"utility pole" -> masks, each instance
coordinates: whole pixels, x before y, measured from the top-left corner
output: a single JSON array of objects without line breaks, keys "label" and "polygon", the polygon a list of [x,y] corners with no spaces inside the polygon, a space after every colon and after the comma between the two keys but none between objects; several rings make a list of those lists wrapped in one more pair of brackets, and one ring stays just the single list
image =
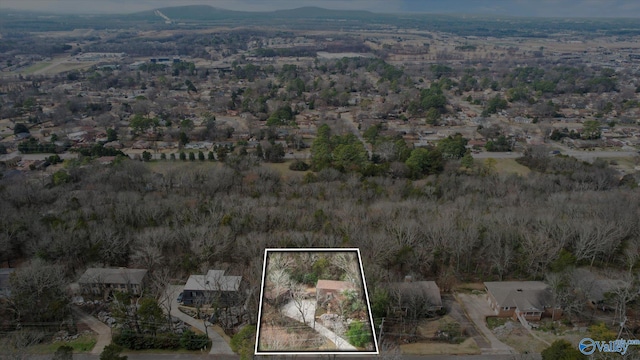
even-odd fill
[{"label": "utility pole", "polygon": [[383,316],[380,326],[380,329],[378,339],[378,346],[380,346],[381,342],[381,340],[383,332],[383,326],[385,319]]}]

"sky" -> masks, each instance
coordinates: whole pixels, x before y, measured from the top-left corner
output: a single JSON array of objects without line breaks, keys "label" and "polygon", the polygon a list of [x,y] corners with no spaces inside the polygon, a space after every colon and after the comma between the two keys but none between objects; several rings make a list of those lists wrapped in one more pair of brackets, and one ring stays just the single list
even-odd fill
[{"label": "sky", "polygon": [[341,10],[367,10],[380,13],[461,13],[495,15],[580,17],[627,17],[640,18],[640,0],[635,0],[0,0],[0,9],[38,10],[47,12],[92,14],[99,13],[127,13],[165,7],[198,4],[203,4],[231,10],[266,11],[312,6]]}]

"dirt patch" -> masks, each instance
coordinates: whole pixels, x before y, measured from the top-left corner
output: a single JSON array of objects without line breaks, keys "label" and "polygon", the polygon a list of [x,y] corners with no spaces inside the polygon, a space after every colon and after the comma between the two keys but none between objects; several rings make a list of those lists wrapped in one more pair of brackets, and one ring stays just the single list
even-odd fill
[{"label": "dirt patch", "polygon": [[460,292],[468,292],[470,293],[474,291],[480,291],[484,292],[485,291],[485,287],[483,283],[464,283],[457,285],[454,290]]},{"label": "dirt patch", "polygon": [[[499,340],[515,349],[519,353],[539,353],[549,346],[531,336],[523,327],[513,321],[504,325],[512,324],[516,324],[516,326],[512,327],[510,331],[505,329],[504,333],[496,334]],[[501,327],[494,329],[497,331],[501,331]]]},{"label": "dirt patch", "polygon": [[[504,325],[496,327],[493,332],[499,340],[512,347],[520,353],[538,353],[548,347],[548,345],[532,336],[520,323],[510,320],[508,320]],[[550,344],[557,340],[564,339],[571,343],[577,345],[580,340],[586,336],[586,333],[581,333],[577,330],[571,329],[555,334],[550,331],[533,330],[536,335]]]},{"label": "dirt patch", "polygon": [[460,344],[453,344],[434,342],[423,342],[410,344],[400,345],[400,348],[403,354],[408,355],[436,355],[440,354],[457,355],[473,355],[481,353],[479,348],[473,339],[469,338]]},{"label": "dirt patch", "polygon": [[436,337],[438,330],[441,329],[444,324],[450,323],[454,323],[456,322],[450,315],[446,315],[441,318],[436,320],[427,320],[423,321],[419,326],[418,324],[417,333],[421,336],[428,338],[432,338]]}]

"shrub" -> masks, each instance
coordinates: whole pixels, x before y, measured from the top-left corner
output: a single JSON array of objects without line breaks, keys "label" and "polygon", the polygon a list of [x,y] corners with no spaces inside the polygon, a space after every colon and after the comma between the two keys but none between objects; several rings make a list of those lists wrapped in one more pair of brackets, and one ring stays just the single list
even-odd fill
[{"label": "shrub", "polygon": [[293,171],[307,171],[310,167],[306,162],[299,160],[297,160],[295,161],[289,165],[289,169]]},{"label": "shrub", "polygon": [[182,335],[180,339],[180,346],[188,350],[197,350],[202,349],[209,346],[210,342],[209,338],[203,334],[196,334],[191,331],[185,331]]},{"label": "shrub", "polygon": [[256,326],[249,325],[244,327],[235,335],[234,335],[230,342],[231,349],[240,355],[242,360],[252,358],[255,342]]},{"label": "shrub", "polygon": [[349,325],[349,328],[346,333],[347,340],[353,345],[357,347],[363,347],[371,341],[371,334],[362,322],[355,321]]}]

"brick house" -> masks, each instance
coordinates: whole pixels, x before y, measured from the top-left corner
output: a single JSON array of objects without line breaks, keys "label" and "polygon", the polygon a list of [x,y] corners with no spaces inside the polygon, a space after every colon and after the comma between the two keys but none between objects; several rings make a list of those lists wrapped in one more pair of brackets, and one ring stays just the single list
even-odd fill
[{"label": "brick house", "polygon": [[562,310],[554,304],[554,298],[549,286],[542,282],[536,281],[506,281],[502,282],[484,282],[488,300],[497,317],[510,317],[515,320],[538,321],[543,317],[550,317],[555,320],[561,316]]}]

